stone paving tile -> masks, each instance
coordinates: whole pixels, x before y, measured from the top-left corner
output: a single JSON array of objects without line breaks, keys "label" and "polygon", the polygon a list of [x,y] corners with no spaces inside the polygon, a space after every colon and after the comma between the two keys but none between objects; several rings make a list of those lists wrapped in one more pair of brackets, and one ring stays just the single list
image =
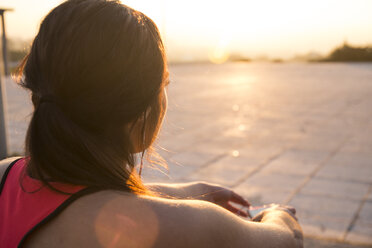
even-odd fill
[{"label": "stone paving tile", "polygon": [[305,177],[301,176],[295,176],[280,174],[269,174],[257,173],[243,182],[234,188],[235,191],[238,192],[244,196],[255,205],[259,205],[271,203],[285,203],[292,193],[294,189],[301,185]]},{"label": "stone paving tile", "polygon": [[217,155],[229,154],[230,153],[233,151],[237,150],[238,146],[234,146],[230,144],[223,145],[217,144],[212,141],[204,141],[193,145],[193,150],[199,151],[203,151],[206,150],[210,153]]},{"label": "stone paving tile", "polygon": [[358,219],[366,223],[368,223],[372,225],[372,202],[365,202],[365,203],[362,208],[360,214],[359,212],[359,217]]},{"label": "stone paving tile", "polygon": [[[166,181],[170,182],[179,181],[188,181],[193,180],[191,176],[194,172],[198,170],[203,166],[208,166],[208,163],[212,162],[219,159],[224,154],[217,154],[212,152],[202,151],[196,151],[193,149],[188,151],[176,153],[172,153],[170,157],[164,158],[167,165],[169,169],[163,169],[159,172],[158,170],[154,170],[150,168],[146,168],[144,176],[146,180],[155,180],[157,176],[162,182]],[[206,180],[209,178],[199,178],[199,180]]]},{"label": "stone paving tile", "polygon": [[235,157],[229,154],[230,155],[226,156],[204,168],[193,173],[190,178],[197,180],[202,180],[209,181],[227,186],[231,186],[243,178],[250,173],[256,170],[259,166],[262,161],[256,158],[250,158],[242,156]]},{"label": "stone paving tile", "polygon": [[241,195],[246,199],[247,199],[252,206],[259,206],[267,204],[275,203],[280,204],[285,204],[287,200],[290,196],[292,192],[288,190],[279,189],[271,188],[260,187],[249,185],[245,185],[243,184],[238,187],[234,187],[234,191],[239,193]]},{"label": "stone paving tile", "polygon": [[366,145],[359,143],[351,141],[346,144],[340,149],[340,153],[353,153],[356,155],[360,153],[363,154],[371,154],[372,152],[372,145]]},{"label": "stone paving tile", "polygon": [[352,164],[336,164],[331,162],[327,163],[324,167],[320,169],[316,175],[316,177],[323,178],[327,178],[346,181],[351,181],[368,183],[372,183],[372,165],[357,164],[359,158],[355,158],[355,164],[351,163]]},{"label": "stone paving tile", "polygon": [[254,145],[250,143],[248,143],[243,146],[239,147],[237,150],[239,154],[239,158],[237,159],[242,161],[244,166],[244,159],[247,159],[248,161],[253,160],[266,161],[281,154],[284,150],[279,146],[273,145]]},{"label": "stone paving tile", "polygon": [[249,133],[243,144],[244,145],[251,144],[249,145],[260,147],[271,146],[275,146],[283,150],[286,149],[290,148],[296,144],[297,142],[297,138],[295,137],[290,137],[290,135],[287,136],[283,134],[275,134],[267,133],[265,134]]},{"label": "stone paving tile", "polygon": [[183,134],[176,136],[171,137],[173,138],[164,138],[160,137],[160,138],[157,142],[159,146],[163,148],[172,152],[182,152],[190,148],[191,145],[195,143],[200,142],[200,140],[196,139],[195,135],[188,134],[186,133],[187,134]]},{"label": "stone paving tile", "polygon": [[207,163],[212,160],[216,157],[216,155],[207,151],[199,151],[189,150],[191,151],[180,152],[175,154],[168,159],[168,162],[170,162],[181,165],[185,167],[199,167]]},{"label": "stone paving tile", "polygon": [[164,168],[155,168],[146,167],[143,169],[142,176],[143,180],[147,183],[150,182],[161,182],[165,183],[180,182],[190,181],[187,176],[193,173],[197,168],[192,166],[185,166],[180,164],[169,162],[167,163],[168,169]]},{"label": "stone paving tile", "polygon": [[342,153],[338,152],[329,162],[330,164],[339,165],[351,165],[367,167],[372,167],[372,153]]},{"label": "stone paving tile", "polygon": [[346,240],[351,242],[366,243],[372,244],[372,202],[367,201],[363,206],[359,214],[358,218],[356,222],[346,237]]},{"label": "stone paving tile", "polygon": [[306,237],[305,236],[304,243],[304,247],[307,248],[363,248],[370,247],[372,246],[359,245],[351,244],[340,241],[330,240],[322,240]]},{"label": "stone paving tile", "polygon": [[340,144],[342,141],[342,139],[339,139],[335,140],[325,136],[316,136],[310,135],[308,134],[307,136],[302,139],[296,144],[296,148],[300,150],[324,151],[330,152],[335,150]]},{"label": "stone paving tile", "polygon": [[250,177],[244,182],[237,187],[239,187],[243,185],[247,185],[266,188],[271,189],[269,188],[274,188],[280,190],[285,190],[292,191],[302,184],[306,177],[304,176],[298,176],[282,174],[267,174],[260,172],[259,172]]},{"label": "stone paving tile", "polygon": [[354,137],[352,138],[351,142],[354,144],[358,144],[363,145],[369,147],[371,147],[372,145],[372,135],[369,128],[371,127],[371,124],[367,124],[365,128],[361,130],[358,130],[358,132],[356,132]]},{"label": "stone paving tile", "polygon": [[242,180],[251,173],[258,169],[260,165],[264,163],[274,156],[278,155],[281,151],[278,147],[272,146],[268,146],[262,149],[249,145],[236,150],[231,150],[227,153],[220,159],[206,167],[194,172],[190,178],[197,180],[201,180],[210,181],[215,183],[219,183],[226,186],[231,186],[235,185],[238,181]]},{"label": "stone paving tile", "polygon": [[177,154],[179,152],[169,150],[160,145],[160,144],[157,143],[153,145],[153,148],[155,152],[165,160],[168,159],[173,156]]},{"label": "stone paving tile", "polygon": [[321,237],[330,239],[343,240],[343,236],[348,226],[350,221],[347,219],[330,219],[326,217],[299,217],[299,222],[303,230],[304,235],[312,237]]},{"label": "stone paving tile", "polygon": [[351,200],[346,199],[334,198],[327,196],[308,195],[302,194],[298,194],[288,203],[295,207],[299,216],[304,217],[313,217],[317,216],[339,220],[347,219],[350,222],[358,208],[360,203],[359,201]]},{"label": "stone paving tile", "polygon": [[368,222],[361,221],[357,221],[353,228],[352,229],[349,233],[347,233],[345,240],[351,242],[355,243],[359,243],[372,244],[372,223]]},{"label": "stone paving tile", "polygon": [[[372,192],[370,191],[367,197],[367,201],[372,203]],[[372,186],[371,185],[371,187],[372,187]]]},{"label": "stone paving tile", "polygon": [[358,209],[360,201],[344,199],[334,198],[327,196],[322,196],[298,194],[288,204],[295,207],[301,224],[304,230],[304,235],[319,236],[329,238],[336,238],[341,240],[346,232],[348,227],[352,220],[355,213]]},{"label": "stone paving tile", "polygon": [[263,168],[262,173],[276,173],[296,175],[308,175],[313,172],[326,157],[327,157],[328,153],[323,151],[296,150],[292,149],[287,151],[279,157],[271,162]]},{"label": "stone paving tile", "polygon": [[349,153],[344,153],[338,153],[329,161],[326,164],[317,174],[316,177],[329,178],[341,180],[348,180],[358,182],[372,183],[372,157],[371,153],[357,153],[353,152]]},{"label": "stone paving tile", "polygon": [[249,138],[245,137],[224,136],[218,136],[214,137],[210,140],[207,141],[213,143],[217,146],[225,147],[229,147],[233,148],[238,147],[242,147],[250,143],[249,140]]},{"label": "stone paving tile", "polygon": [[169,174],[169,171],[164,169],[145,168],[144,168],[141,176],[142,180],[146,183],[155,183],[153,182],[160,183],[170,183],[175,181],[175,179],[171,178]]},{"label": "stone paving tile", "polygon": [[331,139],[329,140],[341,140],[346,137],[350,134],[352,130],[350,129],[346,129],[345,131],[345,126],[347,126],[347,123],[342,119],[336,119],[334,120],[330,118],[326,119],[325,118],[317,119],[320,121],[313,121],[314,116],[310,116],[312,117],[304,122],[308,125],[305,125],[305,129],[306,133],[312,137],[326,137]]},{"label": "stone paving tile", "polygon": [[346,181],[328,179],[320,178],[314,178],[301,189],[301,193],[308,195],[315,195],[335,197],[343,199],[350,199],[358,201],[361,201],[362,199],[368,191],[369,185],[365,183],[350,182]]}]

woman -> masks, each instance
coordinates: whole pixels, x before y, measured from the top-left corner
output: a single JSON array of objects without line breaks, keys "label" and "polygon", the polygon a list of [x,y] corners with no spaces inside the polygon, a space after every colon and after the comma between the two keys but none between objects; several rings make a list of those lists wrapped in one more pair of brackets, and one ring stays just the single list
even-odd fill
[{"label": "woman", "polygon": [[135,170],[136,154],[149,150],[159,131],[165,112],[167,101],[165,87],[169,83],[164,48],[156,25],[145,15],[115,1],[99,0],[69,0],[52,10],[43,21],[31,49],[21,68],[22,86],[31,91],[34,112],[28,129],[26,141],[26,157],[14,161],[9,165],[11,158],[1,162],[0,233],[1,247],[25,246],[30,247],[302,247],[302,233],[291,208],[276,206],[262,212],[255,218],[256,222],[247,221],[236,215],[248,215],[232,206],[231,202],[249,206],[245,200],[233,192],[218,186],[200,183],[165,185],[143,185]]}]

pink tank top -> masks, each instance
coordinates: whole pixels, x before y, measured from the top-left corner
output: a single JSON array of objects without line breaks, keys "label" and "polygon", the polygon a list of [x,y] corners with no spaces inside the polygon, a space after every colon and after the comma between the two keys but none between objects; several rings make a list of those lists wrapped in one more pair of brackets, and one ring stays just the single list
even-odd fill
[{"label": "pink tank top", "polygon": [[21,247],[30,234],[59,214],[70,204],[75,200],[84,195],[98,191],[87,187],[51,182],[52,186],[64,192],[73,193],[68,195],[59,193],[52,190],[45,186],[38,180],[33,179],[26,174],[26,159],[22,158],[15,161],[9,165],[2,179],[0,186],[0,247],[12,248],[15,247]]}]

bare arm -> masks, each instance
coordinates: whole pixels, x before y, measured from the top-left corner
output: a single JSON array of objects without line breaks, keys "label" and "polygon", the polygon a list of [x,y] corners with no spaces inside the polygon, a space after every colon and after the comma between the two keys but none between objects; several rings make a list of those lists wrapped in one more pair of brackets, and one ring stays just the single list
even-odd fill
[{"label": "bare arm", "polygon": [[209,240],[206,242],[210,244],[214,242],[214,247],[258,247],[267,248],[271,247],[282,248],[298,248],[303,247],[303,240],[301,228],[297,222],[288,212],[278,209],[273,209],[267,210],[262,214],[263,216],[260,222],[251,222],[238,217],[222,209],[211,205],[202,211],[207,228],[211,229]]},{"label": "bare arm", "polygon": [[[214,204],[209,203],[205,201],[188,201],[147,198],[157,216],[161,216],[159,223],[163,227],[156,243],[156,247],[169,247],[173,246],[180,247],[253,247],[298,248],[302,247],[302,233],[301,228],[295,219],[285,211],[277,209],[266,210],[263,214],[261,222],[255,222],[247,221],[237,216]],[[180,244],[180,240],[188,244],[184,246]]]},{"label": "bare arm", "polygon": [[[208,201],[218,205],[240,216],[245,217],[251,216],[248,214],[250,213],[243,208],[251,206],[244,198],[232,190],[216,184],[212,184],[204,182],[192,182],[190,183],[159,184],[147,184],[146,186],[152,191],[159,196],[164,198],[177,199],[200,200]],[[231,204],[233,203],[240,205],[241,207]]]},{"label": "bare arm", "polygon": [[182,183],[153,183],[145,184],[145,186],[156,194],[158,194],[163,197],[173,199],[197,199],[201,197],[205,191],[208,191],[207,186],[208,184],[204,182],[194,181],[196,182]]},{"label": "bare arm", "polygon": [[[302,247],[302,236],[296,236],[296,232],[301,233],[301,229],[295,219],[283,210],[267,210],[261,222],[255,222],[247,221],[214,204],[205,201],[191,200],[174,200],[154,197],[140,196],[126,196],[119,193],[98,193],[98,197],[89,196],[77,202],[78,208],[68,208],[61,216],[63,220],[62,227],[70,231],[68,235],[60,238],[66,242],[85,245],[86,241],[92,242],[96,238],[102,246],[108,245],[115,241],[121,247],[229,247],[298,248]],[[94,232],[89,232],[91,224],[95,228]],[[67,217],[72,209],[76,213]],[[85,223],[83,228],[80,223]],[[95,247],[94,244],[88,247]]]}]

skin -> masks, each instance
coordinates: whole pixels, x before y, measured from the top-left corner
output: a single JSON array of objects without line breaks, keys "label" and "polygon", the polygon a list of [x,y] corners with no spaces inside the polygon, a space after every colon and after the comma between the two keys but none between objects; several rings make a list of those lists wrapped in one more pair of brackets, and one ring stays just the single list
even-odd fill
[{"label": "skin", "polygon": [[[248,207],[249,203],[240,196],[231,190],[223,187],[202,182],[195,182],[184,184],[151,184],[147,185],[149,189],[158,192],[159,197],[137,195],[112,190],[99,192],[79,198],[68,207],[59,215],[33,233],[26,242],[26,247],[93,247],[139,247],[143,248],[154,247],[273,247],[281,248],[302,247],[302,231],[294,215],[295,211],[290,208],[276,205],[254,217],[253,221],[248,221],[245,217],[249,214],[230,204],[233,202],[242,206]],[[10,162],[17,158],[10,158],[0,161],[0,179]],[[167,104],[166,95],[164,91],[163,104]]]},{"label": "skin", "polygon": [[[204,194],[209,190],[214,189],[215,185],[193,183],[176,185],[156,184],[149,185],[150,189],[156,188],[171,197],[187,197],[189,200],[170,199],[159,197],[140,196],[127,193],[112,191],[103,191],[82,197],[73,203],[58,216],[34,233],[26,243],[27,247],[148,247],[283,247],[302,247],[302,231],[292,214],[285,208],[276,207],[265,211],[257,216],[258,222],[248,221],[220,207],[233,198],[222,196],[221,204],[214,204],[212,199],[193,200],[192,196]],[[12,159],[0,162],[0,170],[2,174]]]}]

